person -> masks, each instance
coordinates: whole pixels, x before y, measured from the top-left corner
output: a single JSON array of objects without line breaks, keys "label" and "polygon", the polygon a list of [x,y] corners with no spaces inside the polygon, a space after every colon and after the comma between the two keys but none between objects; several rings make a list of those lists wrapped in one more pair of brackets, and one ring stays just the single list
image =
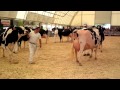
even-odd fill
[{"label": "person", "polygon": [[30,32],[29,37],[29,49],[30,53],[29,60],[30,64],[35,64],[35,62],[33,62],[33,58],[37,49],[37,42],[39,39],[40,49],[42,45],[41,44],[41,34],[39,33],[40,29],[40,27],[36,27],[34,31]]},{"label": "person", "polygon": [[99,29],[99,34],[101,37],[101,41],[104,41],[105,38],[104,31],[106,29],[101,26],[99,25],[98,24],[97,29]]}]

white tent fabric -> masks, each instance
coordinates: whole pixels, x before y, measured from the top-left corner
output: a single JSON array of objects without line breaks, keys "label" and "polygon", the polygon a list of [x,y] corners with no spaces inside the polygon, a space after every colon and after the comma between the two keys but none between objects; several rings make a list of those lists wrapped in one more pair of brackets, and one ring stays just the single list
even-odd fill
[{"label": "white tent fabric", "polygon": [[[57,24],[62,25],[80,26],[85,24],[92,25],[99,24],[98,20],[99,21],[103,23],[106,23],[108,21],[111,23],[109,24],[116,25],[120,25],[120,21],[119,19],[120,15],[120,11],[100,11],[101,13],[101,14],[100,14],[98,14],[95,12],[100,12],[98,11],[0,11],[0,17],[4,18],[8,18],[21,19],[32,21],[36,21],[44,23],[49,23],[57,25]],[[99,17],[101,15],[101,18],[102,17],[106,17],[109,16],[109,18],[108,19],[100,18]],[[107,16],[105,16],[106,14],[102,14],[102,13],[105,13],[103,12],[109,12]],[[102,15],[103,15],[105,15],[103,16]],[[111,20],[108,20],[109,19]]]}]

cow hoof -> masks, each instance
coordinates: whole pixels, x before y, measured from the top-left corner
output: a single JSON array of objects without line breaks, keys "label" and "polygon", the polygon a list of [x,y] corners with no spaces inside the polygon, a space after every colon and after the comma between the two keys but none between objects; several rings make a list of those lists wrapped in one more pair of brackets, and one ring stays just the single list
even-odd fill
[{"label": "cow hoof", "polygon": [[97,58],[94,59],[97,60]]},{"label": "cow hoof", "polygon": [[102,50],[101,51],[102,53]]},{"label": "cow hoof", "polygon": [[81,62],[80,64],[79,62],[79,66],[82,66]]},{"label": "cow hoof", "polygon": [[92,56],[88,57],[91,58],[92,58]]},{"label": "cow hoof", "polygon": [[87,54],[82,55],[85,56],[87,56]]},{"label": "cow hoof", "polygon": [[86,54],[86,56],[90,56],[90,54]]},{"label": "cow hoof", "polygon": [[80,65],[78,66],[82,66],[82,65],[79,61],[75,61]]},{"label": "cow hoof", "polygon": [[14,52],[14,54],[17,54],[17,52]]},{"label": "cow hoof", "polygon": [[13,53],[15,53],[14,51]]},{"label": "cow hoof", "polygon": [[13,62],[13,64],[18,64],[20,62]]}]

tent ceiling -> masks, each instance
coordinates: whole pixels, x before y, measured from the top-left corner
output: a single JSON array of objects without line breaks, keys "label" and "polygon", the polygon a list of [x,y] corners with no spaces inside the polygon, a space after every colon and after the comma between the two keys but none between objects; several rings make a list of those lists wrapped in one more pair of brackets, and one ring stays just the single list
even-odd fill
[{"label": "tent ceiling", "polygon": [[[66,25],[79,26],[84,24],[93,25],[95,24],[95,11],[0,11],[0,17],[4,17],[13,18],[22,19],[34,21],[37,21],[45,23],[49,23],[62,24]],[[117,12],[116,10],[115,14]]]}]

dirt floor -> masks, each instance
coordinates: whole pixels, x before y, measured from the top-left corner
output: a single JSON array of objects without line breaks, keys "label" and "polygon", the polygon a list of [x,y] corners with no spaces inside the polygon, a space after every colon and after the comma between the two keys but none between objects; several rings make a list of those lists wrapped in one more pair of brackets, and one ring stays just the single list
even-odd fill
[{"label": "dirt floor", "polygon": [[[67,38],[64,38],[64,42],[62,43],[58,43],[60,42],[54,43],[53,41],[55,40],[51,37],[52,38],[49,38],[48,44],[45,44],[45,40],[44,37],[42,43],[42,47],[40,50],[39,46],[35,56],[35,60],[36,64],[29,64],[28,58],[29,56],[29,51],[28,46],[26,43],[26,47],[24,50],[22,46],[22,49],[17,53],[19,54],[15,54],[15,60],[19,60],[19,63],[17,64],[11,64],[10,65],[8,56],[4,57],[2,57],[2,49],[0,49],[0,79],[120,79],[120,37],[110,36],[106,36],[106,38],[104,42],[103,43],[103,52],[101,53],[99,49],[97,58],[99,59],[95,60],[94,59],[94,53],[93,56],[90,60],[87,56],[85,57],[84,55],[81,59],[81,64],[82,62],[83,66],[79,66],[75,61],[70,59],[71,53],[71,47],[72,43],[68,42],[66,42]],[[6,54],[7,56],[7,51]]]}]

